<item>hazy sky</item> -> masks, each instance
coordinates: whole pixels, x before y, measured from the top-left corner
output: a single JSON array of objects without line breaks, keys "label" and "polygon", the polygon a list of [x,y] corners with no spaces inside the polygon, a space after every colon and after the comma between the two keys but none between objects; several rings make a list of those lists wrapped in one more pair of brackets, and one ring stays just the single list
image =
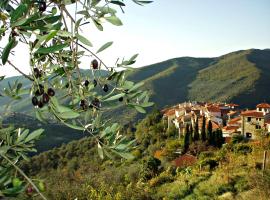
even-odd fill
[{"label": "hazy sky", "polygon": [[[258,48],[262,49],[266,48],[270,48],[270,0],[155,0],[153,3],[143,7],[132,3],[131,1],[125,1],[127,5],[123,15],[119,10],[119,14],[124,24],[121,28],[110,25],[105,25],[105,29],[102,33],[96,30],[91,26],[83,30],[85,36],[89,38],[94,45],[93,50],[97,49],[104,43],[110,41],[115,41],[112,47],[100,55],[109,65],[115,62],[118,57],[129,57],[136,53],[140,54],[135,67],[143,66],[175,57],[187,56],[202,57],[212,57],[217,56],[241,49]],[[21,69],[25,72],[29,74],[29,67],[26,47],[18,47],[16,50],[17,56],[10,59]],[[9,76],[18,74],[8,67],[0,67],[0,75],[4,74]],[[88,68],[90,60],[85,59],[81,68]]]}]

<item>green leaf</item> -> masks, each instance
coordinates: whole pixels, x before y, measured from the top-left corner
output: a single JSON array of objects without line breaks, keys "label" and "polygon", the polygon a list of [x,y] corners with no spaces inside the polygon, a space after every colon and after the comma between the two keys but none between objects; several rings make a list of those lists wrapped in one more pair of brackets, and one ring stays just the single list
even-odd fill
[{"label": "green leaf", "polygon": [[62,121],[62,123],[69,127],[73,129],[78,130],[84,131],[85,129],[83,127],[79,127],[79,126],[68,123]]},{"label": "green leaf", "polygon": [[104,156],[102,146],[101,147],[100,143],[98,143],[98,154],[102,160],[103,158],[104,160]]},{"label": "green leaf", "polygon": [[144,82],[140,82],[136,84],[128,91],[130,92],[135,90],[144,85]]},{"label": "green leaf", "polygon": [[14,178],[12,181],[13,187],[17,187],[22,185],[22,181],[18,178]]},{"label": "green leaf", "polygon": [[66,31],[60,31],[62,30],[58,31],[57,35],[62,37],[66,37],[69,38],[67,37],[72,37],[72,34],[70,32]]},{"label": "green leaf", "polygon": [[101,0],[94,0],[90,1],[91,3],[91,7],[95,7]]},{"label": "green leaf", "polygon": [[29,130],[27,129],[22,132],[24,133],[21,133],[19,137],[18,137],[16,142],[19,143],[24,140],[29,133]]},{"label": "green leaf", "polygon": [[152,102],[146,102],[139,105],[142,107],[149,107],[154,105],[154,103]]},{"label": "green leaf", "polygon": [[120,19],[117,17],[113,15],[114,16],[106,17],[105,18],[106,20],[114,25],[119,26],[123,25]]},{"label": "green leaf", "polygon": [[139,5],[143,6],[144,4],[148,4],[154,2],[152,1],[142,1],[136,0],[132,0],[133,2]]},{"label": "green leaf", "polygon": [[39,181],[38,185],[37,185],[39,190],[42,192],[46,191],[45,190],[45,186],[44,182],[40,181]]},{"label": "green leaf", "polygon": [[141,107],[139,106],[134,105],[136,106],[134,106],[137,111],[144,114],[145,113],[147,112]]},{"label": "green leaf", "polygon": [[107,42],[107,43],[100,47],[98,51],[96,53],[102,52],[103,51],[109,47],[114,43],[112,42]]},{"label": "green leaf", "polygon": [[13,47],[14,43],[15,45],[15,40],[13,37],[8,43],[4,49],[2,53],[2,64],[5,65],[8,59],[10,52]]},{"label": "green leaf", "polygon": [[128,160],[130,160],[134,159],[134,156],[130,153],[121,152],[117,152],[117,154],[124,158]]},{"label": "green leaf", "polygon": [[132,56],[129,60],[129,61],[133,61],[137,58],[139,54],[136,54]]},{"label": "green leaf", "polygon": [[93,45],[92,44],[88,39],[81,35],[77,34],[76,33],[76,37],[77,37],[79,41],[88,46],[92,47]]},{"label": "green leaf", "polygon": [[0,149],[0,156],[2,154],[6,154],[7,152],[10,148],[10,146],[1,146]]},{"label": "green leaf", "polygon": [[35,53],[38,54],[47,54],[56,52],[61,50],[68,46],[68,44],[63,44],[59,45],[55,45],[50,47],[45,48],[47,47],[42,47],[38,49]]},{"label": "green leaf", "polygon": [[34,140],[38,139],[40,135],[44,132],[44,129],[38,129],[32,132],[32,133],[28,135],[24,141],[25,143],[31,141],[32,140]]},{"label": "green leaf", "polygon": [[109,3],[115,4],[121,6],[125,6],[125,5],[123,2],[119,1],[112,1]]},{"label": "green leaf", "polygon": [[69,111],[67,112],[59,113],[58,116],[62,119],[73,119],[78,117],[81,115],[78,113],[73,111]]},{"label": "green leaf", "polygon": [[121,97],[125,96],[125,93],[120,93],[122,94],[118,94],[110,97],[104,100],[105,101],[111,101],[119,99]]},{"label": "green leaf", "polygon": [[17,20],[18,19],[23,16],[23,15],[27,10],[27,6],[25,4],[21,4],[12,12],[10,18],[11,16],[11,22],[13,22]]},{"label": "green leaf", "polygon": [[99,23],[101,22],[99,22],[95,19],[92,18],[93,21],[95,25],[98,29],[98,30],[103,31],[103,26]]}]

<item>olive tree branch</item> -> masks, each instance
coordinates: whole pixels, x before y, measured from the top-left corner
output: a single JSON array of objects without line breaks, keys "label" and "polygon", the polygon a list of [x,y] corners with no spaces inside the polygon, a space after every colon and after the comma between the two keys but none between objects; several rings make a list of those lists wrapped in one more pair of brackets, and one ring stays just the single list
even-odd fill
[{"label": "olive tree branch", "polygon": [[8,60],[7,62],[8,62],[10,66],[11,66],[17,71],[21,74],[26,78],[30,80],[30,81],[34,81],[34,79],[28,75],[27,75],[19,69],[12,63]]},{"label": "olive tree branch", "polygon": [[6,160],[20,173],[32,186],[36,191],[42,198],[42,199],[47,200],[47,198],[41,193],[37,187],[27,175],[17,166],[7,157],[1,153],[0,154],[5,160]]}]

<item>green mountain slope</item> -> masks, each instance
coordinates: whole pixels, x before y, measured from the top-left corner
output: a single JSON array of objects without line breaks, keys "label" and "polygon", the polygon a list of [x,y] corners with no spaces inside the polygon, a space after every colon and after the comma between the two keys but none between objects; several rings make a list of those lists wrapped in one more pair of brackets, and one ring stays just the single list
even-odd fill
[{"label": "green mountain slope", "polygon": [[138,81],[144,80],[146,84],[146,88],[150,90],[154,102],[160,107],[190,100],[203,101],[223,101],[239,103],[242,107],[253,107],[259,102],[266,101],[270,101],[270,93],[267,91],[270,86],[270,50],[263,50],[251,49],[253,50],[239,51],[215,58],[192,58],[188,57],[178,58],[156,64],[142,68],[130,75],[130,79]]},{"label": "green mountain slope", "polygon": [[[151,95],[152,101],[156,102],[156,106],[160,108],[181,102],[190,100],[203,101],[219,101],[234,102],[239,104],[243,107],[254,107],[257,103],[265,101],[270,101],[270,96],[268,89],[270,86],[270,49],[265,50],[251,49],[230,53],[226,55],[215,58],[198,58],[186,57],[176,58],[137,69],[128,75],[130,79],[136,82],[145,81],[145,88],[149,90]],[[114,116],[117,112],[119,117],[113,119],[126,122],[133,121],[141,117],[135,111],[131,111],[119,106],[111,113],[106,113],[110,117]],[[10,110],[29,114],[33,113],[33,108],[31,105],[30,97],[14,104]],[[0,99],[0,112],[4,109],[3,105],[9,101],[6,99]],[[8,81],[12,82],[16,78],[8,78],[1,85],[1,89],[6,85]]]}]

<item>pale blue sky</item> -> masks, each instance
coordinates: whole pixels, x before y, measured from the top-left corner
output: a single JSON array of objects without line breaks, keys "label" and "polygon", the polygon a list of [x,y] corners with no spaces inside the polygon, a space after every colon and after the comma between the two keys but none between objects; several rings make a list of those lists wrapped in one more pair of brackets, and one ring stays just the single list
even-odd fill
[{"label": "pale blue sky", "polygon": [[[129,57],[136,53],[140,54],[138,61],[135,67],[143,66],[175,57],[187,56],[202,57],[213,57],[222,55],[236,50],[254,48],[270,48],[270,0],[155,0],[154,3],[142,7],[135,4],[130,1],[125,1],[127,5],[123,15],[119,9],[119,14],[124,24],[121,28],[106,24],[104,32],[99,32],[92,26],[84,29],[84,35],[90,39],[95,46],[93,50],[97,49],[104,43],[108,41],[114,41],[113,46],[100,55],[109,65],[114,63],[118,56],[122,56]],[[26,54],[23,48],[18,48],[19,56],[13,59],[26,73],[29,72],[28,61]],[[8,76],[17,74],[13,71],[0,69],[0,73],[8,74]],[[82,68],[89,68],[89,59],[84,58]]]}]

